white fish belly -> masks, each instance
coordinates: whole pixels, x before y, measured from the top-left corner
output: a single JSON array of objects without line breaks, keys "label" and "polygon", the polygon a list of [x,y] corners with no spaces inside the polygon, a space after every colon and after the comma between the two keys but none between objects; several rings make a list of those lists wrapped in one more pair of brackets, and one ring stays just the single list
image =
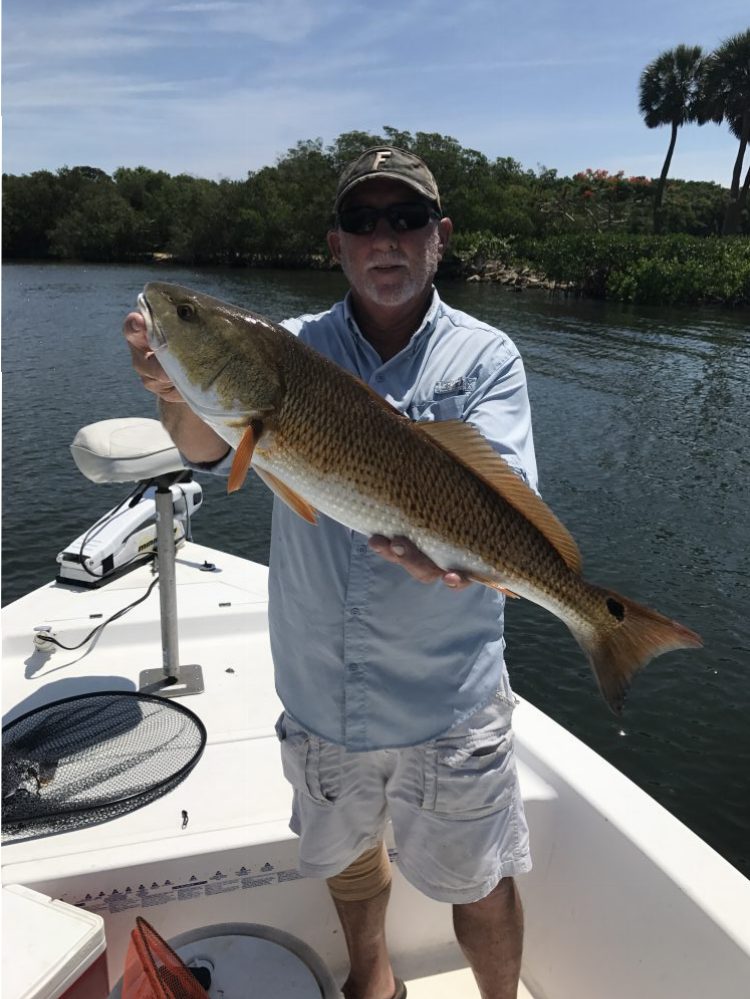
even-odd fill
[{"label": "white fish belly", "polygon": [[289,456],[275,453],[272,446],[268,451],[257,447],[251,464],[259,469],[269,471],[306,500],[314,509],[347,527],[368,537],[377,534],[387,537],[405,536],[442,569],[477,573],[486,576],[502,585],[503,581],[497,569],[469,550],[459,548],[433,531],[412,525],[401,509],[386,505],[372,496],[356,490],[348,480],[337,476],[322,476],[314,469]]}]

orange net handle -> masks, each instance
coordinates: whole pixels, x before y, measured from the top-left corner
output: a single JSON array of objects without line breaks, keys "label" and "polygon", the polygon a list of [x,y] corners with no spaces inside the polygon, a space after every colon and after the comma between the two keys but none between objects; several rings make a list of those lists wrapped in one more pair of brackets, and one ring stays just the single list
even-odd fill
[{"label": "orange net handle", "polygon": [[149,923],[139,915],[133,930],[127,953],[121,993],[122,999],[206,999],[207,993],[177,955]]}]

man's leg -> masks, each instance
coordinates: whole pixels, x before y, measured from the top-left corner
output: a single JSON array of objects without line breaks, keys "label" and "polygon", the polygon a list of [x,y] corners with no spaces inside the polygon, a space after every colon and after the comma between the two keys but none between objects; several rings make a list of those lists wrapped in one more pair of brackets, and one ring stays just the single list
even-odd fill
[{"label": "man's leg", "polygon": [[350,973],[342,989],[346,999],[391,999],[396,991],[396,985],[386,945],[385,918],[390,892],[391,871],[388,856],[381,841],[375,848],[365,852],[342,873],[328,880],[328,885],[342,926],[350,960]]},{"label": "man's leg", "polygon": [[516,999],[520,975],[523,933],[523,915],[521,901],[513,878],[505,877],[487,897],[474,902],[454,905],[453,910],[454,927],[458,941],[475,975],[482,999]]},{"label": "man's leg", "polygon": [[342,988],[345,999],[391,999],[397,989],[386,945],[385,932],[385,917],[390,891],[389,885],[378,895],[368,900],[348,901],[333,899],[344,933],[350,960],[350,973]]}]

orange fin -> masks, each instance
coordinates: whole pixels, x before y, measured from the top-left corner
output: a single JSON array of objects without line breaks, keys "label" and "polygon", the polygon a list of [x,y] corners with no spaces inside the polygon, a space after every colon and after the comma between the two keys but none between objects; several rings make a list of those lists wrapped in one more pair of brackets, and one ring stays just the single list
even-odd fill
[{"label": "orange fin", "polygon": [[581,572],[581,556],[575,541],[568,531],[544,502],[494,449],[478,430],[470,424],[460,420],[451,420],[414,424],[416,430],[428,436],[501,496],[539,530],[559,554],[571,570],[577,573]]},{"label": "orange fin", "polygon": [[249,470],[254,450],[260,435],[257,432],[256,428],[251,424],[246,429],[240,443],[237,448],[228,480],[227,491],[229,493],[236,491],[242,486]]},{"label": "orange fin", "polygon": [[317,525],[317,511],[302,497],[274,475],[265,469],[260,469],[256,467],[255,471],[268,487],[296,513],[310,524]]},{"label": "orange fin", "polygon": [[467,574],[466,578],[496,590],[504,594],[508,597],[515,599],[520,599],[520,596],[499,583],[484,575],[472,572]]},{"label": "orange fin", "polygon": [[599,614],[594,630],[580,631],[574,621],[565,621],[586,654],[593,669],[602,694],[612,711],[617,714],[621,713],[633,676],[653,658],[671,650],[698,648],[703,645],[701,637],[685,626],[615,592],[592,586],[589,591],[597,598],[604,613]]}]

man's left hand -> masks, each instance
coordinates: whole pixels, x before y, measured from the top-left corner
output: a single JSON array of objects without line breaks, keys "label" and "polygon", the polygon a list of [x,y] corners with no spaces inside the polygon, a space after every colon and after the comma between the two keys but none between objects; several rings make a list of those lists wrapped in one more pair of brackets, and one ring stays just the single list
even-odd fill
[{"label": "man's left hand", "polygon": [[369,547],[387,561],[401,566],[416,580],[423,583],[431,583],[441,580],[448,587],[455,590],[465,589],[472,584],[463,574],[453,571],[447,572],[438,566],[405,537],[398,536],[390,539],[381,535],[374,535],[368,540]]}]

